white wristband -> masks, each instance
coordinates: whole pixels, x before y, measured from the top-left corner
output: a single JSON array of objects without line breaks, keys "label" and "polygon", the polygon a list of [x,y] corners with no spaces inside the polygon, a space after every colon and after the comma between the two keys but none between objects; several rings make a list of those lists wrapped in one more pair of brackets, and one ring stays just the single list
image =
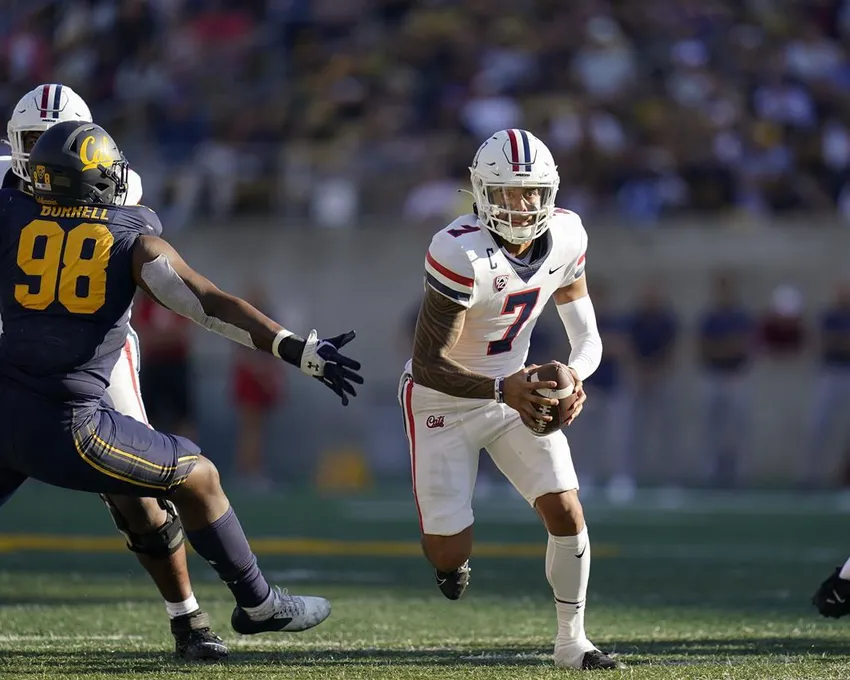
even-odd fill
[{"label": "white wristband", "polygon": [[279,349],[280,344],[282,340],[293,335],[293,333],[285,329],[281,329],[278,333],[274,339],[272,343],[271,352],[275,357],[280,358]]},{"label": "white wristband", "polygon": [[504,377],[497,377],[494,382],[494,398],[497,403],[504,403]]}]

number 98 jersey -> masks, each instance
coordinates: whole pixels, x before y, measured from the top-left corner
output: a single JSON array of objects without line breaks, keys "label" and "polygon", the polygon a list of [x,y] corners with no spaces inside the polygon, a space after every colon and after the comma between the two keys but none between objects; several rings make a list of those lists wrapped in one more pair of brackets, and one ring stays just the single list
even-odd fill
[{"label": "number 98 jersey", "polygon": [[0,336],[0,374],[38,393],[73,404],[99,401],[109,384],[110,374],[126,340],[130,307],[137,288],[132,275],[132,250],[138,235],[160,235],[162,226],[156,214],[146,207],[101,205],[52,206],[39,204],[34,198],[15,189],[0,190],[0,314],[3,320],[3,332]]},{"label": "number 98 jersey", "polygon": [[433,237],[425,262],[425,286],[467,308],[463,330],[457,343],[450,353],[451,358],[469,370],[493,377],[509,375],[523,368],[528,354],[532,330],[545,305],[557,289],[569,285],[583,275],[587,237],[579,215],[559,208],[551,219],[549,229],[537,239],[527,260],[515,259],[501,248],[490,231],[481,225],[474,214],[463,215]]}]

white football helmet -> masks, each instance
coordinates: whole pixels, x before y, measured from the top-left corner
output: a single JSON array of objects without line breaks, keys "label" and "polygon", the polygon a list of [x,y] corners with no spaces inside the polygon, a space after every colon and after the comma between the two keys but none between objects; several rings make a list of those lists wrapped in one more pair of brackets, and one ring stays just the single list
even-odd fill
[{"label": "white football helmet", "polygon": [[[519,129],[510,129],[497,132],[485,141],[478,150],[470,168],[473,198],[477,207],[479,219],[485,226],[509,243],[518,244],[535,239],[547,230],[555,207],[555,198],[559,185],[559,176],[552,154],[543,142],[527,131]],[[525,210],[509,209],[504,194],[504,188],[539,188],[540,202],[538,208]],[[531,217],[529,224],[520,224]]]},{"label": "white football helmet", "polygon": [[8,140],[11,147],[11,165],[13,173],[26,182],[30,181],[28,166],[29,153],[25,143],[25,134],[31,132],[43,132],[55,124],[61,122],[78,120],[84,122],[93,122],[90,110],[84,100],[69,87],[61,84],[44,84],[38,86],[21,98],[14,108],[7,126]]}]

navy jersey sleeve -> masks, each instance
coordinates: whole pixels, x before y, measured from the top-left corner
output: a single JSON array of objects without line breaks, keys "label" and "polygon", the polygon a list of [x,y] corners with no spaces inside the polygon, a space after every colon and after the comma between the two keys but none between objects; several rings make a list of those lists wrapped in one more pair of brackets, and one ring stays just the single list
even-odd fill
[{"label": "navy jersey sleeve", "polygon": [[16,190],[9,188],[2,188],[0,191],[0,224],[5,225],[9,218],[8,213],[8,209],[19,192]]},{"label": "navy jersey sleeve", "polygon": [[0,182],[0,188],[5,189],[19,189],[21,186],[21,181],[10,169],[5,172],[2,178],[2,182]]},{"label": "navy jersey sleeve", "polygon": [[138,236],[144,235],[160,237],[162,230],[162,226],[157,213],[145,206],[121,206],[114,209],[113,228],[117,236],[134,240]]},{"label": "navy jersey sleeve", "polygon": [[161,236],[163,228],[160,220],[156,212],[145,206],[136,206],[135,210],[140,221],[140,235],[149,235],[158,237]]},{"label": "navy jersey sleeve", "polygon": [[[16,207],[15,203],[21,199],[21,192],[15,189],[2,189],[0,192],[0,262],[6,262],[10,257],[10,253],[5,252],[14,247],[17,234],[14,229]],[[0,295],[0,307],[2,307],[2,295]]]}]

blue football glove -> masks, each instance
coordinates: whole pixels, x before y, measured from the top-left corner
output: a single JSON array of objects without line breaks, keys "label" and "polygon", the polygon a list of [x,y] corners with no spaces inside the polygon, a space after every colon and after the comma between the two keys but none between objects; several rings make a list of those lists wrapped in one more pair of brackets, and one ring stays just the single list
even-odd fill
[{"label": "blue football glove", "polygon": [[344,355],[340,354],[338,350],[355,338],[356,332],[352,331],[327,339],[318,339],[317,331],[312,330],[306,339],[300,362],[300,368],[306,374],[314,377],[324,384],[340,397],[343,406],[347,406],[349,402],[349,395],[356,396],[356,392],[353,383],[363,384],[363,378],[358,372],[362,366],[359,362]]}]

